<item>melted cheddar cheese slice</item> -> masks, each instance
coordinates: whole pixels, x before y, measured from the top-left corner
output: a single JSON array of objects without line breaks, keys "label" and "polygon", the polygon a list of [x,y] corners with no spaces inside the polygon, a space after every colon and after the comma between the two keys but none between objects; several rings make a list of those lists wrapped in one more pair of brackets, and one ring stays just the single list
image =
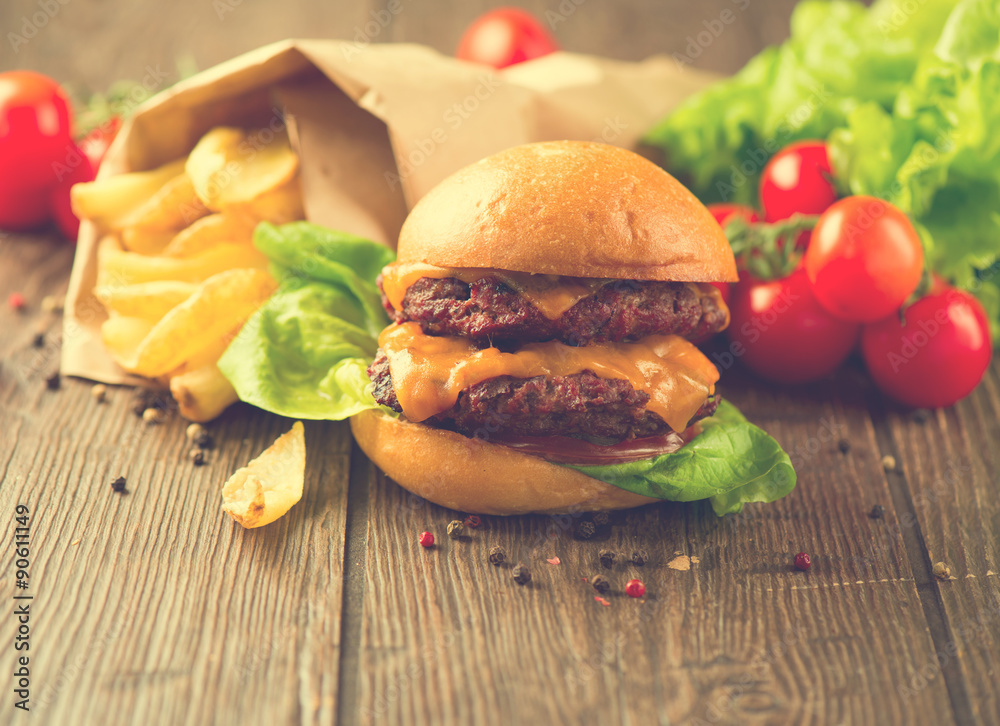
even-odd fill
[{"label": "melted cheddar cheese slice", "polygon": [[679,336],[655,335],[634,343],[606,343],[574,348],[556,341],[527,344],[511,354],[495,348],[478,349],[465,338],[425,335],[417,322],[390,325],[380,335],[379,344],[387,357],[397,398],[408,420],[418,422],[453,408],[462,390],[497,376],[528,378],[540,375],[551,377],[577,374],[587,370],[602,378],[628,380],[634,389],[650,394],[647,410],[657,414],[677,432],[683,432],[693,416],[712,393],[719,376],[715,367],[694,345]]}]

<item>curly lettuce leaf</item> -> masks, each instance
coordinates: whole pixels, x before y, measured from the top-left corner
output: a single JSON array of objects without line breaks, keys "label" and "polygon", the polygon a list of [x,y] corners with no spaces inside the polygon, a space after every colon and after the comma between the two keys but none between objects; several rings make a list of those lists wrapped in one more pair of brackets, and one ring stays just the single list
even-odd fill
[{"label": "curly lettuce leaf", "polygon": [[219,366],[242,400],[269,411],[294,418],[340,420],[367,409],[379,407],[370,393],[370,384],[366,370],[377,350],[377,335],[388,323],[374,280],[384,266],[395,258],[389,249],[370,241],[303,222],[277,227],[263,223],[255,230],[254,243],[271,261],[272,273],[280,283],[279,288],[246,324],[219,361]]},{"label": "curly lettuce leaf", "polygon": [[782,46],[768,48],[750,61],[740,73],[692,97],[646,135],[645,142],[663,149],[670,169],[679,175],[704,202],[728,201],[756,205],[760,174],[771,155],[797,140],[825,138],[832,129],[843,126],[848,115],[858,106],[871,102],[888,109],[912,77],[921,56],[932,48],[956,0],[925,0],[916,13],[908,10],[907,0],[878,0],[870,10],[855,2],[808,0],[797,5],[791,20],[791,38]]},{"label": "curly lettuce leaf", "polygon": [[701,422],[703,431],[679,451],[645,460],[614,465],[572,467],[592,477],[631,492],[654,498],[685,502],[708,498],[717,516],[740,512],[744,504],[750,502],[772,502],[790,493],[796,484],[796,475],[789,456],[771,436],[749,422],[736,407],[723,400],[714,415]]},{"label": "curly lettuce leaf", "polygon": [[851,193],[875,195],[892,201],[927,231],[927,257],[930,268],[980,299],[992,320],[994,341],[1000,341],[1000,174],[1000,56],[1000,6],[993,0],[963,0],[950,16],[935,50],[921,61],[910,84],[900,91],[891,109],[863,105],[848,116],[845,127],[833,130],[829,137],[833,164],[842,185]]}]

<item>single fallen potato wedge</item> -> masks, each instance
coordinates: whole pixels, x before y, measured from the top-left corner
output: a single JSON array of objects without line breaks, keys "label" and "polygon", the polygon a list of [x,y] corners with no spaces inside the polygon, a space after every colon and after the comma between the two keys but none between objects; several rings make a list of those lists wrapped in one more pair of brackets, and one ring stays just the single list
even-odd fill
[{"label": "single fallen potato wedge", "polygon": [[306,457],[306,453],[303,424],[297,420],[290,431],[281,436],[259,456],[235,472],[222,487],[223,510],[245,528],[261,527],[278,519],[300,500],[303,492]]}]

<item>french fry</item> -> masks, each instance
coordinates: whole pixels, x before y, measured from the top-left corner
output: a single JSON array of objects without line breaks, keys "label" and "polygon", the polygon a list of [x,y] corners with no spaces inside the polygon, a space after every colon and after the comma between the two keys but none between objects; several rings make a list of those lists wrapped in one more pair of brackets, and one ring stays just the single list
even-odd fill
[{"label": "french fry", "polygon": [[238,400],[236,392],[228,380],[223,376],[215,362],[211,361],[200,367],[192,368],[170,378],[170,390],[173,397],[178,404],[181,415],[190,421],[203,422],[210,421],[219,415],[230,405]]},{"label": "french fry", "polygon": [[153,170],[120,175],[75,187],[71,196],[75,213],[95,223],[104,233],[98,247],[97,283],[93,291],[110,316],[102,325],[102,337],[112,357],[127,371],[168,384],[184,415],[199,422],[214,418],[238,397],[218,368],[218,360],[242,326],[277,286],[266,270],[269,260],[252,245],[253,229],[261,220],[279,224],[305,218],[296,157],[285,132],[262,129],[250,132],[221,126],[204,135],[186,160],[179,160]]},{"label": "french fry", "polygon": [[267,258],[251,245],[230,243],[220,244],[188,258],[152,257],[123,251],[115,245],[101,243],[98,253],[98,285],[128,285],[157,280],[173,280],[189,282],[201,282],[221,272],[241,268],[252,268],[263,269],[267,267]]},{"label": "french fry", "polygon": [[181,159],[149,171],[127,173],[113,176],[91,182],[73,185],[71,192],[71,201],[73,210],[77,217],[90,220],[105,228],[116,226],[118,220],[125,217],[144,204],[166,183],[184,171],[185,160]]},{"label": "french fry", "polygon": [[149,377],[156,377],[171,372],[245,321],[270,296],[277,284],[265,271],[253,269],[233,269],[213,276],[204,282],[191,297],[168,312],[153,328],[139,346],[132,372]]},{"label": "french fry", "polygon": [[123,247],[129,251],[145,255],[159,255],[176,233],[170,230],[161,230],[142,227],[130,227],[121,230],[121,239]]},{"label": "french fry", "polygon": [[245,216],[226,213],[215,213],[200,219],[176,234],[162,252],[163,256],[180,258],[193,256],[211,247],[224,243],[250,244],[252,237],[255,220]]},{"label": "french fry", "polygon": [[253,221],[254,226],[257,222],[265,221],[275,224],[281,224],[304,219],[305,215],[303,199],[298,174],[291,179],[277,188],[267,191],[256,198],[247,202],[224,205],[223,210],[233,216],[238,215]]},{"label": "french fry", "polygon": [[280,437],[258,457],[234,473],[223,486],[223,510],[244,528],[255,528],[271,523],[282,516],[301,499],[304,486],[306,453],[303,423],[296,421],[290,431]]},{"label": "french fry", "polygon": [[113,314],[101,325],[101,333],[104,344],[115,361],[127,370],[132,370],[136,362],[138,348],[154,326],[154,322],[143,318]]},{"label": "french fry", "polygon": [[126,216],[117,218],[112,226],[118,229],[133,227],[165,231],[176,231],[184,228],[208,214],[208,210],[195,192],[191,179],[183,171],[168,181],[147,200]]},{"label": "french fry", "polygon": [[99,286],[94,289],[94,294],[107,310],[123,316],[137,317],[154,323],[158,321],[172,309],[187,300],[199,287],[194,283],[171,280],[160,280],[130,285],[117,286],[111,285]]},{"label": "french fry", "polygon": [[248,202],[286,183],[297,173],[298,157],[291,148],[286,131],[273,132],[269,128],[248,133],[232,127],[217,127],[202,137],[189,156],[185,168],[198,196],[209,209],[220,211],[227,205]]}]

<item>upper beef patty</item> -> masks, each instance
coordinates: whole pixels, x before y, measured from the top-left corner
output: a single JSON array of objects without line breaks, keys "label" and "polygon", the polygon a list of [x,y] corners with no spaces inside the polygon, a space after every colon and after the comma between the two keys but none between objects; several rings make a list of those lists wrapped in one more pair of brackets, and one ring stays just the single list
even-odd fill
[{"label": "upper beef patty", "polygon": [[418,322],[427,335],[464,336],[486,346],[555,340],[578,347],[593,342],[632,342],[653,334],[672,334],[694,339],[722,330],[727,316],[711,296],[700,297],[685,283],[623,280],[609,282],[593,295],[580,301],[556,320],[549,320],[520,294],[494,277],[485,277],[469,284],[454,278],[421,278],[407,290],[400,311],[394,310],[383,295],[383,303],[393,320]]},{"label": "upper beef patty", "polygon": [[[429,423],[454,429],[468,436],[574,436],[618,441],[665,434],[673,430],[657,415],[645,410],[649,397],[647,393],[633,389],[629,381],[601,378],[589,371],[578,374],[548,378],[541,376],[525,379],[503,376],[486,380],[463,391],[454,407],[432,418]],[[373,395],[378,402],[397,411],[402,411],[396,396],[386,356],[381,351],[367,371],[373,383]],[[688,425],[713,414],[718,405],[716,397],[707,400]]]}]

